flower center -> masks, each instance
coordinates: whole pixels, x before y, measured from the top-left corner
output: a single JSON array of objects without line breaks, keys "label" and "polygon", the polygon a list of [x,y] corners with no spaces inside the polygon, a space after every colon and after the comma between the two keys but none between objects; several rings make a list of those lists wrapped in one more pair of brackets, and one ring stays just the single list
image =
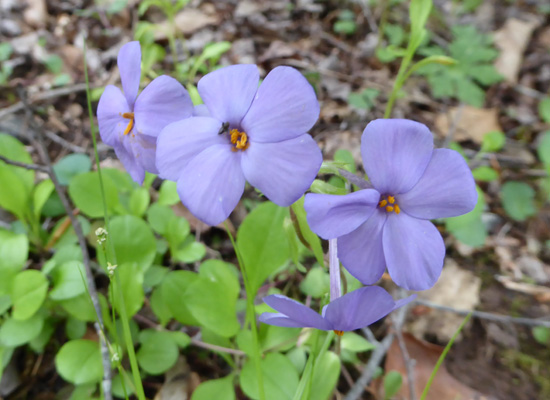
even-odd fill
[{"label": "flower center", "polygon": [[246,150],[249,146],[248,137],[246,133],[245,132],[241,132],[237,129],[232,129],[230,132],[230,138],[231,142],[234,146],[231,151]]},{"label": "flower center", "polygon": [[396,204],[394,196],[389,195],[387,196],[382,196],[382,197],[378,204],[378,207],[386,209],[384,210],[389,213],[394,212],[397,214],[401,213],[400,207]]},{"label": "flower center", "polygon": [[340,330],[334,330],[334,333],[339,336],[343,336],[344,332]]},{"label": "flower center", "polygon": [[125,130],[124,131],[124,135],[126,135],[132,131],[134,124],[134,113],[132,112],[127,112],[122,114],[122,117],[130,120]]}]

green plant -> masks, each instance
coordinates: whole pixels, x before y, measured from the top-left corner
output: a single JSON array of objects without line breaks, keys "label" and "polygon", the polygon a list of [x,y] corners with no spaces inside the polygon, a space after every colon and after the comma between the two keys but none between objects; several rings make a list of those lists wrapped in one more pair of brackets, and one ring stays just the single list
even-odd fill
[{"label": "green plant", "polygon": [[430,57],[447,55],[457,61],[455,65],[446,65],[432,64],[423,66],[416,71],[420,75],[426,76],[434,98],[456,98],[462,102],[478,107],[482,107],[485,100],[485,94],[482,88],[503,80],[491,63],[499,53],[492,47],[492,38],[488,35],[481,33],[473,26],[454,26],[452,30],[453,40],[447,51],[438,46],[430,46],[421,50],[421,54]]},{"label": "green plant", "polygon": [[340,10],[337,21],[334,23],[333,28],[334,32],[346,35],[350,35],[354,34],[357,30],[357,24],[355,21],[355,15],[353,11],[345,9],[347,10]]}]

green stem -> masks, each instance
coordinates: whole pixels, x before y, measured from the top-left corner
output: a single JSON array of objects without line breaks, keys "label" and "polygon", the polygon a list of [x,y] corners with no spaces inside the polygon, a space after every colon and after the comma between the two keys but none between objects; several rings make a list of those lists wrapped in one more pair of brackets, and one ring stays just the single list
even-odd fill
[{"label": "green stem", "polygon": [[[115,282],[118,290],[119,298],[119,315],[122,320],[123,329],[125,340],[135,385],[136,389],[136,393],[139,400],[146,400],[142,384],[130,330],[129,326],[129,322],[123,297],[121,288],[122,288],[118,272],[119,271],[115,270]],[[87,103],[89,113],[90,127],[96,164],[98,172],[103,208],[104,212],[105,226],[108,233],[110,232],[109,221],[109,217],[102,175],[97,148],[97,141],[93,117],[86,58],[86,43],[84,39],[84,49],[83,53],[84,59],[84,72],[86,85]],[[112,240],[108,239],[113,265],[116,265],[116,256]]]},{"label": "green stem", "polygon": [[397,76],[385,111],[384,118],[389,118],[391,114],[392,109],[398,93],[405,81],[407,76],[406,72],[409,65],[414,55],[414,51],[410,51],[409,48],[403,59]]},{"label": "green stem", "polygon": [[470,319],[472,315],[471,311],[465,318],[460,325],[443,351],[438,360],[425,387],[421,396],[420,400],[425,400],[435,377],[439,369],[451,347],[458,335],[462,330],[466,324]]},{"label": "green stem", "polygon": [[256,317],[254,305],[255,294],[249,281],[245,266],[238,248],[226,222],[225,223],[225,227],[233,247],[236,254],[243,278],[247,299],[247,319],[249,320],[251,327],[253,342],[254,361],[258,384],[260,400],[265,400],[265,392],[261,367],[261,355],[259,345]]}]

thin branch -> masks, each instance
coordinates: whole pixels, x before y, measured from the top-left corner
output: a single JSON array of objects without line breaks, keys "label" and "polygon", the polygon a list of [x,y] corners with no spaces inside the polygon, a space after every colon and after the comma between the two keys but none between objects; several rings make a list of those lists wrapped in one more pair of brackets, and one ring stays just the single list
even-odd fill
[{"label": "thin branch", "polygon": [[79,146],[75,145],[64,139],[58,135],[53,132],[49,131],[44,131],[45,136],[49,138],[49,139],[70,150],[73,152],[78,153],[86,153],[86,149],[83,148]]},{"label": "thin branch", "polygon": [[415,374],[414,368],[416,363],[416,359],[411,359],[406,346],[403,336],[401,327],[397,327],[394,321],[394,326],[396,335],[403,358],[406,369],[409,392],[409,400],[416,400],[415,383]]},{"label": "thin branch", "polygon": [[191,344],[208,350],[221,352],[235,355],[242,356],[246,355],[246,353],[240,350],[228,348],[207,343],[203,342],[200,340],[193,337],[192,339],[191,337]]},{"label": "thin branch", "polygon": [[42,130],[40,126],[33,121],[34,113],[30,105],[26,102],[25,93],[20,89],[20,98],[27,115],[30,124],[34,126],[38,134],[35,135],[31,133],[33,141],[36,145],[37,150],[45,165],[46,170],[52,181],[61,201],[66,213],[71,221],[75,233],[78,239],[79,245],[82,253],[86,279],[88,284],[88,290],[96,313],[98,324],[94,324],[100,339],[100,343],[104,373],[103,382],[104,400],[112,400],[111,387],[112,389],[111,364],[109,350],[102,334],[104,327],[100,303],[90,263],[90,258],[85,238],[80,223],[74,214],[70,203],[54,172],[47,148],[41,134]]},{"label": "thin branch", "polygon": [[44,166],[35,164],[29,164],[12,160],[1,155],[0,156],[0,161],[2,161],[8,164],[30,170],[40,171],[45,173],[49,173],[49,169]]},{"label": "thin branch", "polygon": [[472,317],[498,322],[506,323],[510,323],[529,326],[542,326],[550,328],[550,320],[515,317],[492,313],[480,311],[457,309],[447,306],[437,304],[417,298],[414,303],[423,305],[434,309],[451,312],[463,316],[465,316],[472,313]]}]

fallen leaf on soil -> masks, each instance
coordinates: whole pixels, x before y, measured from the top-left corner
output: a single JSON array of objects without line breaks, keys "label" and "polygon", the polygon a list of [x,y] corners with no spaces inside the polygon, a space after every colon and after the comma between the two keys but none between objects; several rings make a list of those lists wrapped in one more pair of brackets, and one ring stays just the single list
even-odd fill
[{"label": "fallen leaf on soil", "polygon": [[[416,339],[413,335],[404,332],[403,339],[411,360],[415,360],[414,369],[414,379],[415,395],[416,399],[420,398],[423,390],[444,348],[440,346]],[[445,366],[445,361],[440,367],[432,384],[427,398],[435,400],[476,400],[489,399],[480,393],[463,384],[450,375]],[[407,369],[403,357],[398,341],[394,340],[388,351],[384,368],[386,372],[394,370],[400,372],[403,377],[403,383],[400,392],[396,398],[403,399],[410,399],[409,392]],[[455,331],[459,324],[454,326]]]},{"label": "fallen leaf on soil", "polygon": [[458,141],[470,139],[477,143],[481,143],[485,134],[492,131],[503,131],[498,121],[498,109],[481,109],[465,105],[464,106],[451,108],[447,113],[438,115],[435,121],[435,127],[437,132],[444,137],[448,135],[451,127],[456,124],[456,129],[454,133],[454,140]]},{"label": "fallen leaf on soil", "polygon": [[515,84],[518,80],[518,75],[522,64],[523,56],[533,32],[539,25],[539,19],[533,18],[526,21],[514,18],[509,18],[501,28],[494,33],[494,42],[496,47],[500,49],[500,53],[494,64],[498,72],[505,77],[507,82]]},{"label": "fallen leaf on soil", "polygon": [[46,4],[45,0],[27,0],[26,2],[27,6],[23,13],[23,18],[26,23],[31,26],[35,28],[43,28],[46,23],[47,11]]},{"label": "fallen leaf on soil", "polygon": [[175,366],[166,372],[166,379],[160,390],[155,396],[154,400],[186,400],[190,398],[190,395],[200,382],[200,378],[195,372],[191,372],[190,368],[183,356],[180,356]]},{"label": "fallen leaf on soil", "polygon": [[497,275],[496,278],[505,288],[522,293],[532,295],[536,297],[538,301],[543,302],[550,302],[550,288],[543,286],[531,284],[520,282],[515,281],[512,277],[500,275]]},{"label": "fallen leaf on soil", "polygon": [[[437,304],[463,310],[470,310],[475,308],[479,303],[479,295],[481,284],[481,279],[468,270],[462,269],[451,259],[447,259],[440,278],[432,289],[420,293],[417,298]],[[449,341],[464,318],[456,314],[440,310],[430,309],[428,312],[417,317],[412,323],[408,325],[407,330],[417,337],[422,337],[426,334],[433,335],[443,342]]]},{"label": "fallen leaf on soil", "polygon": [[[207,26],[217,24],[221,21],[218,16],[214,14],[210,14],[198,9],[186,8],[177,14],[174,21],[176,26],[176,29],[183,34],[191,34]],[[167,22],[160,24],[159,28],[155,30],[155,40],[165,39],[167,37],[166,33],[170,30]]]}]

